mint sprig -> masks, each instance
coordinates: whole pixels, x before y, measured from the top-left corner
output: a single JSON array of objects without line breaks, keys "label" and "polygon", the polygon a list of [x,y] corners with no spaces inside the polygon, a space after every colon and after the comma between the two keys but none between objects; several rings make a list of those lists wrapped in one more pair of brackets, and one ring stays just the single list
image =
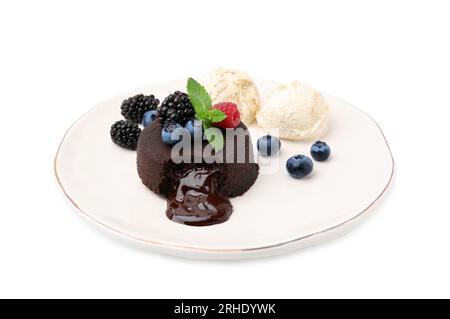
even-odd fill
[{"label": "mint sprig", "polygon": [[218,135],[209,133],[207,129],[211,127],[212,123],[220,122],[226,118],[226,115],[220,110],[212,108],[212,102],[211,98],[205,88],[198,82],[192,78],[189,78],[187,82],[187,92],[190,100],[194,108],[196,114],[196,118],[202,122],[205,129],[205,134],[208,141],[214,148],[216,152],[222,149],[224,145],[223,136],[218,137]]}]

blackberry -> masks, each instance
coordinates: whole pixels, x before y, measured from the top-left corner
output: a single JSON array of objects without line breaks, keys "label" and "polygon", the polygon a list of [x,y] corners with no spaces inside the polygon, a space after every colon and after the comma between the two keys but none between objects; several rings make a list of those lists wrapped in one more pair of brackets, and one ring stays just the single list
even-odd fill
[{"label": "blackberry", "polygon": [[138,125],[130,121],[120,120],[116,122],[111,126],[110,134],[112,141],[116,144],[122,147],[132,150],[136,150],[138,140],[141,130]]},{"label": "blackberry", "polygon": [[158,118],[160,122],[163,126],[169,122],[175,122],[183,126],[191,119],[195,117],[195,111],[191,103],[187,94],[179,91],[177,91],[165,98],[161,105],[158,109]]},{"label": "blackberry", "polygon": [[144,113],[151,110],[156,110],[159,104],[159,100],[154,97],[156,96],[151,95],[138,94],[134,96],[124,100],[121,106],[121,114],[127,119],[136,123],[142,123]]}]

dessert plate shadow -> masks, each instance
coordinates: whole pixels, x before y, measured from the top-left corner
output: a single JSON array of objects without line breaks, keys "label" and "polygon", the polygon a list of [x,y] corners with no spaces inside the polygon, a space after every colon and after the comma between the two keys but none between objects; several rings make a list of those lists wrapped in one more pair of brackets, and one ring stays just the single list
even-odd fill
[{"label": "dessert plate shadow", "polygon": [[[111,233],[155,251],[181,257],[208,259],[239,259],[261,257],[286,253],[334,237],[359,222],[387,191],[394,174],[394,162],[387,142],[380,128],[375,121],[362,111],[338,98],[323,94],[330,106],[330,120],[328,132],[323,138],[332,148],[332,155],[327,162],[314,162],[314,172],[306,178],[298,180],[291,178],[285,170],[286,159],[297,154],[309,155],[309,148],[314,141],[303,142],[283,140],[279,158],[268,163],[266,159],[260,158],[261,173],[252,188],[242,196],[231,199],[234,211],[230,219],[226,223],[204,227],[192,227],[171,222],[165,216],[166,200],[154,194],[141,183],[136,170],[136,152],[123,149],[110,142],[109,131],[111,124],[120,119],[120,104],[126,97],[139,93],[153,94],[161,99],[175,90],[184,90],[185,80],[155,84],[114,97],[99,104],[75,122],[66,133],[56,154],[54,165],[57,180],[62,190],[72,205],[81,215]],[[256,81],[262,97],[278,83],[268,81]],[[254,144],[264,132],[254,124],[249,126]]]}]

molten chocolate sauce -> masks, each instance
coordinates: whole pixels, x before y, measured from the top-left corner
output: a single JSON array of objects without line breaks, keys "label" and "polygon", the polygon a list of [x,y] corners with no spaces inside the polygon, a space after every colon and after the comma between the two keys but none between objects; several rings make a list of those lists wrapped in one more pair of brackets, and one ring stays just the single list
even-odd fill
[{"label": "molten chocolate sauce", "polygon": [[217,172],[214,170],[203,168],[194,168],[181,176],[178,186],[168,198],[168,202],[166,214],[169,219],[175,222],[192,226],[206,226],[224,222],[229,219],[232,212],[232,206],[229,200],[223,197],[216,192],[217,186],[215,176]]}]

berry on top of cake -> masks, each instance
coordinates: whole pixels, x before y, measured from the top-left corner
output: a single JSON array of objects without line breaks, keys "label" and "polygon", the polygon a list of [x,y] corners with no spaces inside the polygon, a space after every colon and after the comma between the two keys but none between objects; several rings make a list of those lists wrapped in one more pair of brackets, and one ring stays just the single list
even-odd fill
[{"label": "berry on top of cake", "polygon": [[225,129],[228,128],[236,128],[239,124],[241,122],[240,117],[240,113],[236,104],[231,102],[220,102],[222,103],[214,104],[213,109],[219,110],[224,113],[226,117],[222,120],[222,121],[214,123],[214,126]]},{"label": "berry on top of cake", "polygon": [[176,91],[165,98],[158,109],[157,115],[158,119],[163,126],[167,123],[172,122],[178,123],[183,126],[191,119],[195,117],[195,111],[193,107],[187,94],[179,91]]}]

